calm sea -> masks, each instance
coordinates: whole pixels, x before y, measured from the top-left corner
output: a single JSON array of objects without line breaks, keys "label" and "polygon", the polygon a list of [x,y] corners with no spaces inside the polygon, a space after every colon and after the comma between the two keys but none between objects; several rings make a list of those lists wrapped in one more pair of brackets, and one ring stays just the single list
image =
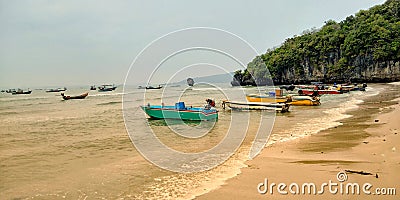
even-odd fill
[{"label": "calm sea", "polygon": [[[166,198],[188,198],[205,193],[223,183],[223,181],[240,173],[240,168],[244,167],[252,145],[260,141],[252,142],[260,126],[260,115],[274,124],[274,129],[267,145],[316,134],[321,130],[340,125],[339,120],[350,117],[346,112],[351,109],[357,109],[357,105],[370,96],[376,95],[383,90],[384,85],[370,85],[365,92],[355,92],[339,95],[326,95],[321,97],[322,106],[312,107],[296,107],[292,106],[289,113],[253,112],[237,112],[222,109],[220,105],[222,99],[244,100],[243,94],[257,93],[257,88],[235,88],[223,84],[219,85],[196,85],[192,88],[181,86],[166,87],[162,90],[150,90],[145,92],[135,87],[126,87],[124,94],[122,86],[111,92],[90,91],[86,88],[71,88],[64,92],[68,95],[77,95],[89,91],[87,99],[63,101],[59,93],[47,93],[43,90],[33,90],[32,95],[13,95],[6,93],[0,93],[0,199],[98,199],[149,198],[157,199]],[[227,136],[228,131],[245,135],[243,143],[227,161],[213,169],[201,172],[184,174],[171,172],[153,165],[142,156],[129,139],[136,133],[144,133],[150,129],[162,143],[174,150],[187,153],[197,153],[212,148]],[[168,105],[180,100],[186,102],[187,106],[202,106],[207,98],[216,99],[219,111],[219,120],[215,122],[195,123],[175,123],[162,120],[145,120],[145,115],[139,106],[147,103]],[[179,134],[190,134],[199,132],[201,137],[185,138]],[[146,142],[145,134],[142,138],[132,138]],[[125,109],[125,121],[122,109],[123,104]],[[261,87],[261,91],[269,89]],[[127,129],[124,122],[128,123]]]}]

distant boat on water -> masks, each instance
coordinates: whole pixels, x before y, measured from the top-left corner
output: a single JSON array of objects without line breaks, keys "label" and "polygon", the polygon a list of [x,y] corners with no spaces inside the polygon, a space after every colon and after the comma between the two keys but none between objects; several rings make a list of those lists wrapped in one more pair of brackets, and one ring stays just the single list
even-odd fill
[{"label": "distant boat on water", "polygon": [[156,87],[151,86],[147,86],[146,89],[161,89],[163,86],[160,85]]},{"label": "distant boat on water", "polygon": [[138,86],[138,89],[160,89],[164,87],[160,85],[156,87],[150,86],[145,86],[147,87],[142,86]]},{"label": "distant boat on water", "polygon": [[63,88],[49,89],[45,91],[47,92],[60,92],[65,91],[68,89],[65,87]]},{"label": "distant boat on water", "polygon": [[191,78],[189,78],[187,79],[187,83],[189,86],[193,86],[194,84],[194,80]]},{"label": "distant boat on water", "polygon": [[83,99],[87,97],[88,96],[88,92],[82,94],[81,95],[75,96],[65,96],[64,93],[61,93],[61,97],[62,96],[64,100],[77,99]]},{"label": "distant boat on water", "polygon": [[118,87],[113,84],[112,85],[110,84],[105,84],[103,85],[102,85],[98,87],[98,91],[101,92],[113,91]]},{"label": "distant boat on water", "polygon": [[11,92],[13,94],[11,95],[24,94],[31,94],[32,92],[32,91],[28,89],[28,91],[24,91],[21,89],[17,89],[19,90],[15,90]]},{"label": "distant boat on water", "polygon": [[9,89],[4,92],[8,93],[11,93],[16,92],[16,89]]}]

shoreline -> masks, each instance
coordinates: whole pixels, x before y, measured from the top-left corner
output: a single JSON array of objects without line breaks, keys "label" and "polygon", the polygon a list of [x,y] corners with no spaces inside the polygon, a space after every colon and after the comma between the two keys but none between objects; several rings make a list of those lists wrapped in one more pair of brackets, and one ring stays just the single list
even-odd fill
[{"label": "shoreline", "polygon": [[[298,199],[341,199],[345,198],[352,199],[374,199],[375,195],[365,195],[362,191],[360,195],[332,194],[327,191],[323,194],[318,195],[308,194],[279,194],[275,188],[272,195],[269,190],[266,194],[260,194],[257,190],[257,185],[263,182],[267,178],[269,183],[284,183],[288,185],[292,183],[313,183],[317,186],[330,180],[338,182],[336,176],[339,171],[349,170],[356,172],[368,172],[372,175],[362,175],[355,173],[347,173],[348,181],[343,183],[370,183],[376,187],[397,188],[396,182],[400,177],[400,158],[399,154],[400,148],[400,128],[396,118],[400,113],[399,99],[395,93],[400,91],[393,85],[386,84],[387,90],[378,95],[370,97],[360,104],[358,109],[345,112],[353,117],[341,120],[342,125],[322,131],[317,134],[302,138],[284,142],[276,143],[264,148],[260,155],[254,159],[246,162],[248,168],[242,168],[240,174],[228,180],[218,188],[195,198],[198,199],[257,199],[266,198],[283,199],[293,198]],[[395,199],[396,195],[385,195],[378,198]]]}]

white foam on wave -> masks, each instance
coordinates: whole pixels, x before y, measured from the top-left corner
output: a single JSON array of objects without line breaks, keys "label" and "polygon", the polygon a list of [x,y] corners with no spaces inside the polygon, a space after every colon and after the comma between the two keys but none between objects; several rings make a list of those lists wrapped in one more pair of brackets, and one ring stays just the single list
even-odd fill
[{"label": "white foam on wave", "polygon": [[234,158],[229,159],[222,164],[210,170],[201,172],[185,174],[181,173],[155,178],[153,183],[147,187],[147,189],[140,194],[133,197],[136,199],[193,199],[196,197],[211,191],[223,185],[226,180],[234,177],[241,173],[240,169],[248,166],[243,163],[248,157],[249,147],[242,147],[237,154],[234,155]]},{"label": "white foam on wave", "polygon": [[379,88],[367,87],[365,93],[367,93],[363,96],[369,97],[378,95],[383,89],[384,88]]},{"label": "white foam on wave", "polygon": [[387,84],[396,85],[400,85],[400,82],[392,82],[390,83]]},{"label": "white foam on wave", "polygon": [[311,118],[302,122],[299,122],[291,128],[287,130],[281,131],[283,132],[272,134],[267,144],[268,146],[277,142],[283,142],[305,137],[311,135],[316,134],[321,131],[338,126],[342,125],[342,123],[338,121],[353,116],[345,113],[348,111],[359,108],[358,103],[359,104],[365,101],[358,99],[354,97],[350,97],[350,99],[340,104],[336,107],[325,110],[323,115],[318,117]]},{"label": "white foam on wave", "polygon": [[127,94],[129,93],[100,93],[96,94],[90,94],[87,96],[114,96]]}]

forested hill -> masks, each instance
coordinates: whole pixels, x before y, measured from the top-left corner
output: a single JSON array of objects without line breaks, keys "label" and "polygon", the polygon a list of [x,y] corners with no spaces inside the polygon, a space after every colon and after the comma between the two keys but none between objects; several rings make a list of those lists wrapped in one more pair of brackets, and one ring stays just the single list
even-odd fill
[{"label": "forested hill", "polygon": [[[335,82],[383,82],[400,80],[400,0],[388,0],[382,5],[378,5],[373,7],[368,10],[362,10],[355,14],[338,23],[332,20],[325,22],[324,26],[317,30],[312,30],[304,31],[302,35],[287,39],[281,46],[256,57],[253,61],[248,64],[247,69],[243,72],[239,71],[235,72],[235,76],[237,83],[246,85],[256,82],[259,84],[265,84],[270,74],[275,84],[284,83],[304,83],[312,81]],[[251,79],[251,73],[255,80]]]}]

